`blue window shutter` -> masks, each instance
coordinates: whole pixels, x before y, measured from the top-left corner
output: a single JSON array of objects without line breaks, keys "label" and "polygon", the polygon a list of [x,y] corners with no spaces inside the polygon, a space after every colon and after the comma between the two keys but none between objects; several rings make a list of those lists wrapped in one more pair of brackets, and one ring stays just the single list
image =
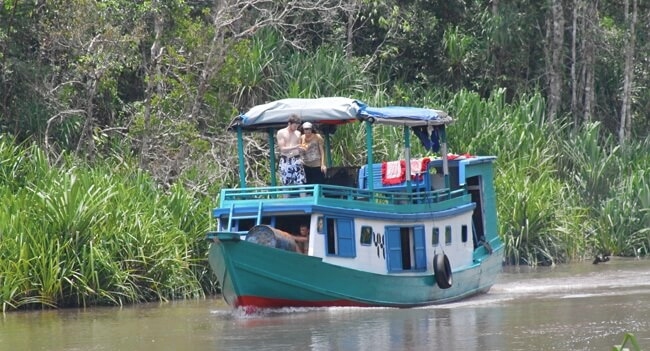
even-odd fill
[{"label": "blue window shutter", "polygon": [[415,270],[426,270],[427,261],[426,260],[426,256],[425,235],[424,226],[415,226],[413,229],[414,244],[415,264]]},{"label": "blue window shutter", "polygon": [[356,257],[355,241],[353,221],[351,219],[347,219],[337,218],[336,223],[336,231],[338,243],[338,248],[339,250],[338,255],[342,257]]},{"label": "blue window shutter", "polygon": [[400,229],[399,227],[386,227],[386,233],[385,237],[386,243],[388,271],[390,272],[401,271],[403,270]]}]

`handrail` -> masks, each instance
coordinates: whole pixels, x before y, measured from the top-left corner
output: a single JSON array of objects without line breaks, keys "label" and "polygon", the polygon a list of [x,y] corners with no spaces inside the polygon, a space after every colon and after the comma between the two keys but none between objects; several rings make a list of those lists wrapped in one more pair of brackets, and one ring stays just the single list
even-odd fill
[{"label": "handrail", "polygon": [[453,190],[449,189],[439,189],[431,191],[421,191],[413,192],[372,190],[332,185],[295,185],[293,186],[275,186],[248,188],[242,188],[222,189],[220,198],[223,206],[234,201],[257,201],[265,199],[272,200],[295,200],[299,199],[312,201],[322,198],[342,199],[370,203],[393,205],[401,205],[407,203],[436,203],[466,194],[465,188]]}]

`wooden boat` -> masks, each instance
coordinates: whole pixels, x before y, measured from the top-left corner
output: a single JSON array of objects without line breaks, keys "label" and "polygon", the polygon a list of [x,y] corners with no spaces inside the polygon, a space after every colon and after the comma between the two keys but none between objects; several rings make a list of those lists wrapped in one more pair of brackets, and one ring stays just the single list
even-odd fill
[{"label": "wooden boat", "polygon": [[[260,308],[339,306],[413,307],[451,302],[488,291],[501,271],[503,255],[503,245],[497,233],[496,201],[493,180],[493,156],[448,157],[445,128],[453,119],[442,111],[411,107],[370,107],[357,100],[335,97],[316,99],[285,99],[257,106],[235,118],[229,128],[238,134],[240,187],[221,190],[218,205],[211,213],[217,221],[216,230],[206,234],[210,243],[209,262],[219,281],[224,300],[233,307]],[[268,134],[270,171],[276,174],[275,131],[286,126],[291,113],[317,125],[324,137],[329,160],[329,137],[338,124],[361,123],[366,129],[367,163],[363,166],[329,167],[325,184],[290,186],[278,186],[273,175],[267,187],[247,187],[243,149],[245,132],[263,132]],[[404,129],[404,160],[374,163],[372,127],[380,124]],[[439,150],[439,158],[410,159],[411,133],[416,134],[428,149]],[[309,238],[305,253],[300,252],[292,234],[297,233],[301,224],[309,225]],[[386,182],[388,173],[395,174],[395,168],[403,167],[402,177]]]}]

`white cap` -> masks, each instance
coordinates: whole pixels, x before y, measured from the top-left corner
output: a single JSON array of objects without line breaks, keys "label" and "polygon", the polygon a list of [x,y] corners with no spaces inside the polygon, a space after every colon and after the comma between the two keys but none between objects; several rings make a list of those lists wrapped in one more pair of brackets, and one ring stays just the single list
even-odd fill
[{"label": "white cap", "polygon": [[312,128],[312,124],[309,122],[305,122],[302,124],[302,128],[305,129],[310,129]]}]

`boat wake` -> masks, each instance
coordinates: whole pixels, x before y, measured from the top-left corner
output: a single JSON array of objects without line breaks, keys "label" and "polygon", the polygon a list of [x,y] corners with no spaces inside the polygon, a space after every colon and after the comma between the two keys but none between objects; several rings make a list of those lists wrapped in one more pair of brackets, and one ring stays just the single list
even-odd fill
[{"label": "boat wake", "polygon": [[[514,301],[534,298],[545,299],[573,299],[614,296],[650,294],[650,272],[647,268],[649,262],[620,259],[616,259],[601,265],[592,265],[588,263],[568,265],[551,268],[547,267],[537,268],[520,268],[506,267],[497,281],[487,293],[450,303],[420,307],[414,309],[450,309],[464,307],[478,307],[485,306],[489,307]],[[281,315],[297,315],[312,312],[322,312],[331,314],[344,313],[362,310],[388,310],[397,308],[382,307],[286,307],[273,309],[253,308],[239,308],[227,311],[221,310],[217,313],[224,314],[236,319],[251,319]]]},{"label": "boat wake", "polygon": [[602,265],[581,264],[567,265],[554,268],[545,268],[531,269],[525,272],[513,272],[506,269],[488,293],[462,302],[453,305],[474,305],[519,299],[538,298],[556,298],[565,299],[591,297],[598,297],[646,294],[650,294],[650,271],[648,271],[648,261],[618,259]]},{"label": "boat wake", "polygon": [[318,312],[333,314],[340,313],[346,313],[351,311],[368,310],[384,310],[395,309],[388,307],[293,307],[271,308],[240,307],[230,311],[231,317],[238,319],[251,319],[262,317],[268,317],[278,315],[296,314]]}]

